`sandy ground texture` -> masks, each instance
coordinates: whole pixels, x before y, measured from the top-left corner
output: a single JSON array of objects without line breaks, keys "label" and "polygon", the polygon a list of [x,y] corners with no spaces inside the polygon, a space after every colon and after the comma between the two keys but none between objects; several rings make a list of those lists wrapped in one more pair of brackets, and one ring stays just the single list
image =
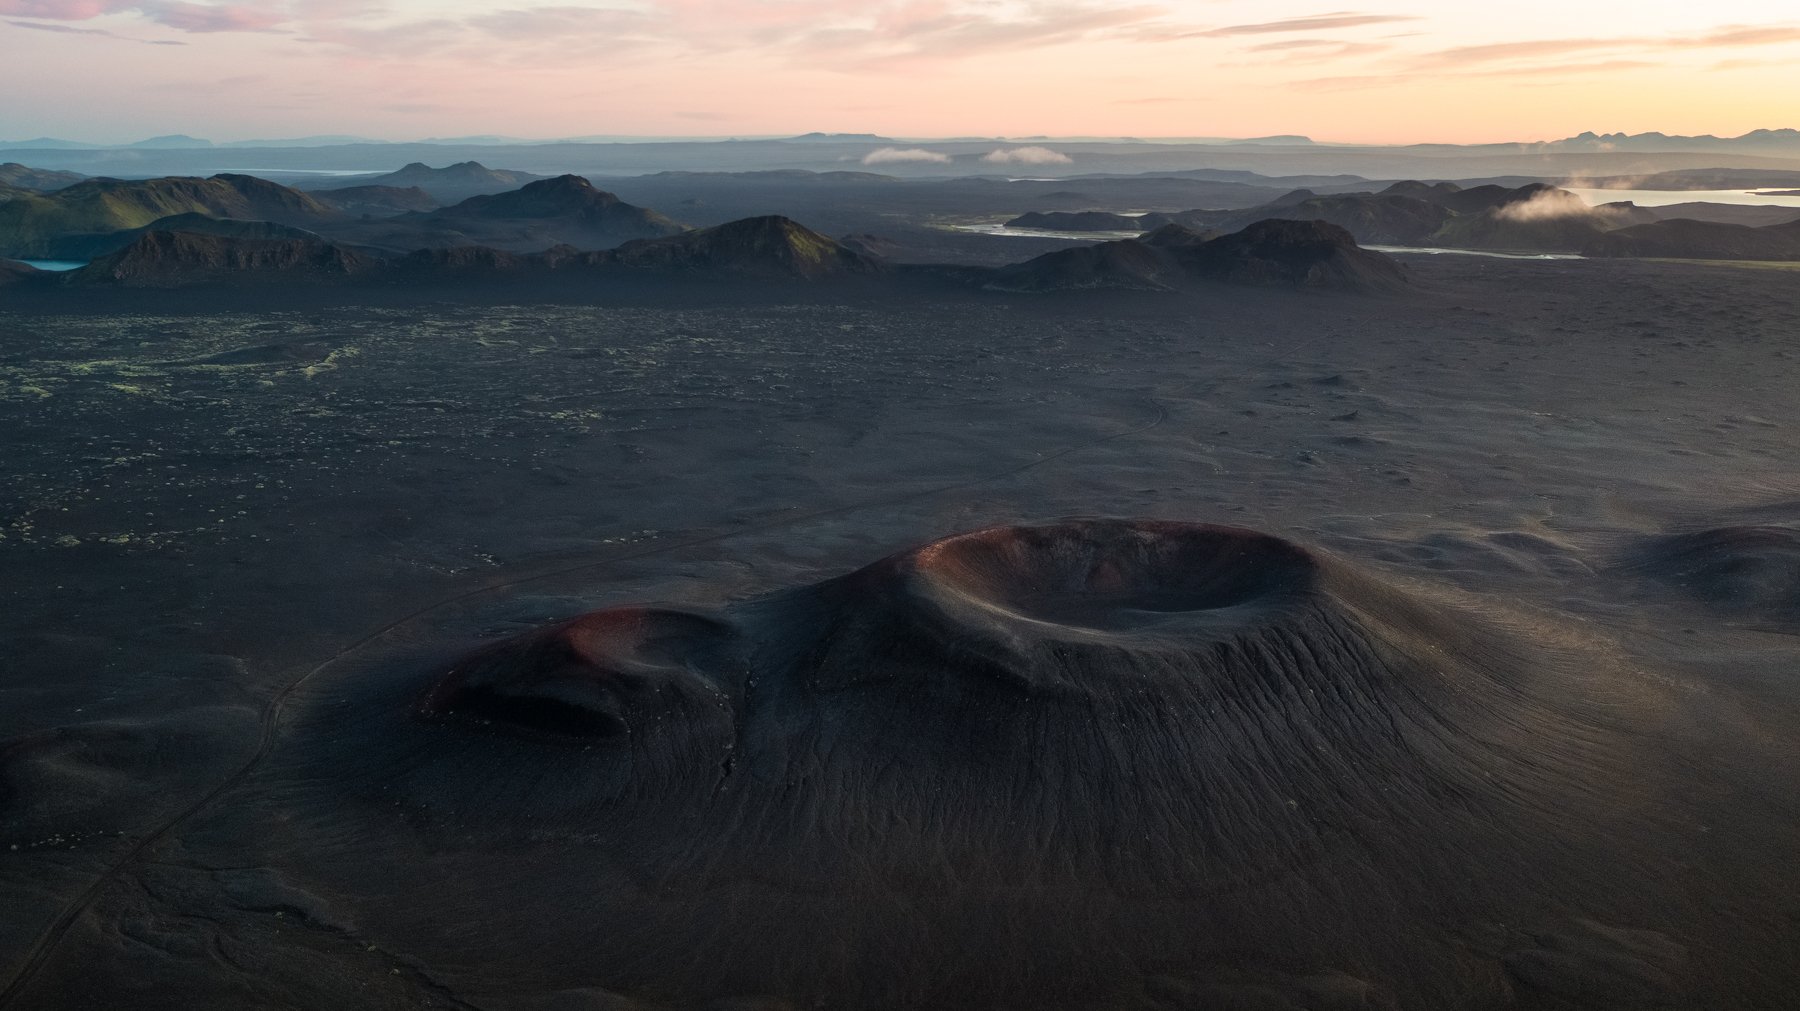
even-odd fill
[{"label": "sandy ground texture", "polygon": [[796,286],[737,304],[326,306],[196,310],[193,292],[0,309],[0,633],[0,1007],[901,1008],[1785,1008],[1800,999],[1800,287],[1784,272],[1679,264],[1418,258],[1409,294],[1375,297],[1223,289],[1178,295],[856,297]]}]

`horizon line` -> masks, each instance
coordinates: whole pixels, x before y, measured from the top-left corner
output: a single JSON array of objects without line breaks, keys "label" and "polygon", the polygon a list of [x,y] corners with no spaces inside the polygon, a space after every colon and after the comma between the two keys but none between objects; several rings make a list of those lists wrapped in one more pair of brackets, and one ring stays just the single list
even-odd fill
[{"label": "horizon line", "polygon": [[[1240,137],[1201,135],[1080,134],[1072,135],[1030,134],[925,136],[856,131],[806,131],[795,133],[685,134],[598,134],[541,138],[483,134],[409,139],[378,138],[331,134],[215,140],[182,133],[159,134],[130,141],[98,141],[46,136],[15,140],[0,140],[0,149],[29,150],[44,142],[103,150],[120,150],[150,146],[149,150],[203,150],[222,147],[290,147],[305,141],[309,147],[389,146],[546,146],[562,144],[782,142],[816,138],[851,143],[983,144],[988,143],[1127,143],[1192,145],[1292,144],[1319,147],[1363,148],[1523,146],[1559,143],[1579,139],[1664,137],[1674,140],[1740,140],[1760,134],[1799,133],[1794,127],[1763,127],[1733,136],[1713,134],[1670,134],[1655,130],[1638,133],[1588,131],[1564,137],[1529,140],[1375,142],[1319,140],[1304,134],[1271,133]],[[171,141],[167,146],[152,144],[158,141]]]}]

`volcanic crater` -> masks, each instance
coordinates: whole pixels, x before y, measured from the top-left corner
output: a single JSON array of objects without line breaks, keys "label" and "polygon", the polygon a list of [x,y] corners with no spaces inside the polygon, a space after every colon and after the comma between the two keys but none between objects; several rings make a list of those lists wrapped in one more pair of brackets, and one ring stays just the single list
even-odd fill
[{"label": "volcanic crater", "polygon": [[[372,885],[397,898],[442,882],[379,855],[420,850],[483,871],[461,883],[457,901],[484,910],[481,944],[402,904],[357,904],[356,915],[420,938],[433,955],[524,967],[579,966],[569,977],[696,998],[777,991],[836,1006],[991,1007],[1003,992],[1074,984],[1060,969],[1022,978],[994,966],[1081,964],[1092,979],[1120,979],[1153,962],[1203,974],[1243,943],[1367,978],[1415,977],[1401,1003],[1449,1007],[1486,990],[1514,941],[1484,941],[1473,971],[1458,940],[1432,941],[1424,924],[1554,921],[1539,899],[1572,896],[1604,922],[1635,924],[1630,883],[1653,870],[1639,849],[1638,753],[1606,659],[1550,629],[1409,585],[1274,535],[1208,523],[1089,518],[976,530],[931,541],[838,576],[712,606],[616,605],[480,644],[452,659],[376,657],[312,688],[280,756],[281,803],[332,834],[350,810],[382,815],[383,834],[297,862],[306,887],[347,895]],[[549,880],[557,903],[584,915],[543,918]],[[723,932],[754,941],[726,950],[708,941]],[[1592,877],[1598,853],[1620,874]]]}]

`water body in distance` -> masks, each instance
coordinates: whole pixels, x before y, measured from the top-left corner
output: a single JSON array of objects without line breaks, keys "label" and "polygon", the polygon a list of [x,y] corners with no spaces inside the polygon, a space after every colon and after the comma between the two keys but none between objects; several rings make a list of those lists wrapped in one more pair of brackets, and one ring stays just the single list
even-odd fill
[{"label": "water body in distance", "polygon": [[267,177],[276,175],[326,177],[350,177],[382,174],[378,169],[323,169],[301,168],[238,168],[223,170],[230,173],[255,175]]},{"label": "water body in distance", "polygon": [[[1076,240],[1107,241],[1140,237],[1142,233],[1133,231],[1108,231],[1076,232],[1012,228],[1002,224],[951,225],[954,230],[986,235]],[[1561,253],[1513,253],[1451,248],[1368,245],[1364,248],[1386,253],[1467,255],[1511,259],[1544,260],[1568,260],[1583,259],[1580,255]]]},{"label": "water body in distance", "polygon": [[1079,240],[1106,241],[1138,237],[1143,234],[1143,230],[1105,231],[1085,231],[1081,232],[1015,228],[999,223],[987,224],[966,224],[950,226],[952,230],[988,235],[1028,238],[1047,238]]},{"label": "water body in distance", "polygon": [[1591,206],[1612,202],[1629,201],[1641,207],[1654,207],[1695,202],[1704,202],[1756,206],[1779,206],[1800,208],[1800,194],[1785,195],[1775,190],[1654,190],[1569,188]]},{"label": "water body in distance", "polygon": [[1362,248],[1390,254],[1468,255],[1506,259],[1531,260],[1576,260],[1585,259],[1581,255],[1569,253],[1537,253],[1507,252],[1454,248],[1420,247],[1381,245],[1366,245]]}]

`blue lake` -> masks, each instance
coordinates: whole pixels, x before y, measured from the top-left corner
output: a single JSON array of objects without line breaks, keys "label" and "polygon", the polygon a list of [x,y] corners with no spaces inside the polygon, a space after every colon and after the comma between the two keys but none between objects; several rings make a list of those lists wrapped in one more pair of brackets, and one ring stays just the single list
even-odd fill
[{"label": "blue lake", "polygon": [[74,270],[86,266],[86,262],[80,261],[48,260],[28,260],[19,261],[41,270],[58,272]]}]

